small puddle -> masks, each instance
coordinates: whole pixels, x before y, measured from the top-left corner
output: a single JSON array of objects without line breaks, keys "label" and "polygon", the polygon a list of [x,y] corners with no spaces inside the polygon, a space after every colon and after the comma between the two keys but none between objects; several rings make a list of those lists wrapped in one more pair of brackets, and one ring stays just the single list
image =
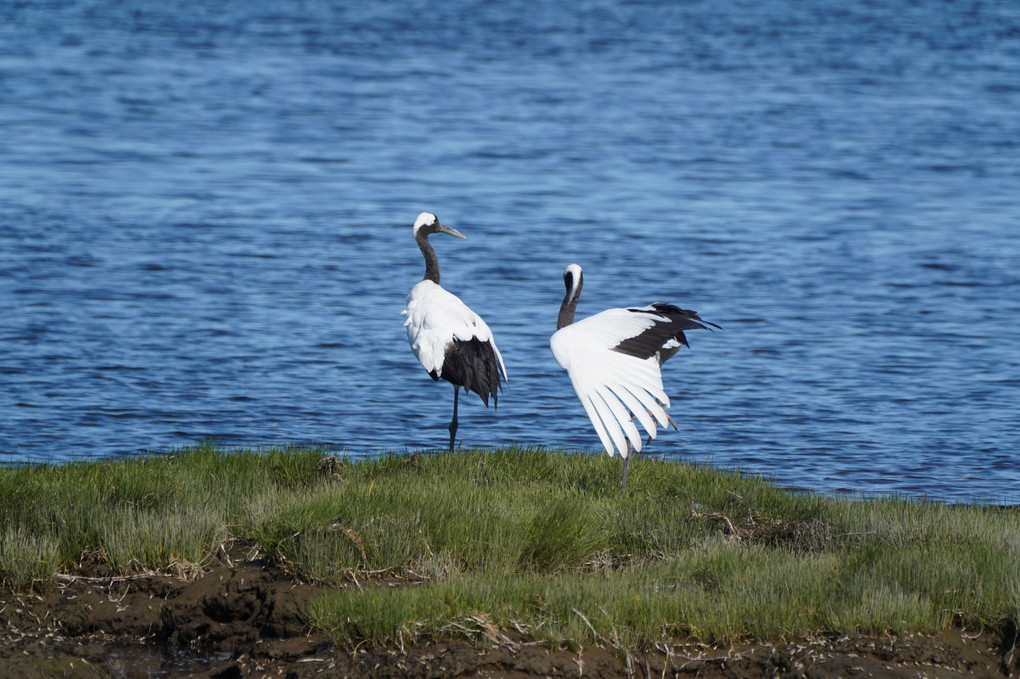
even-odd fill
[{"label": "small puddle", "polygon": [[183,650],[166,650],[154,645],[140,645],[129,648],[111,649],[108,656],[108,667],[111,679],[148,679],[162,677],[199,674],[209,671],[215,666],[230,659],[230,654],[222,652],[206,656],[197,656]]}]

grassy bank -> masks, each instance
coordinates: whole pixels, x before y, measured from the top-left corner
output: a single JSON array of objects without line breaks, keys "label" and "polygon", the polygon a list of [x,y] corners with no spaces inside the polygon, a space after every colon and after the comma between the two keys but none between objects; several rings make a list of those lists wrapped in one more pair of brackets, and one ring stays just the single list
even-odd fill
[{"label": "grassy bank", "polygon": [[996,627],[1020,623],[1020,511],[885,499],[853,500],[785,492],[762,480],[687,464],[636,458],[626,493],[618,491],[620,459],[518,448],[379,459],[355,464],[306,449],[219,450],[209,444],[164,457],[0,470],[0,578],[6,586],[21,589],[50,587],[57,573],[100,568],[124,574],[155,570],[193,572],[235,538],[249,544],[305,580],[342,585],[312,604],[309,622],[343,642],[364,639],[398,644],[416,637],[515,630],[560,643],[603,643],[627,649],[664,641],[725,641],[745,636],[777,641],[828,631],[847,633],[936,632],[949,626]]}]

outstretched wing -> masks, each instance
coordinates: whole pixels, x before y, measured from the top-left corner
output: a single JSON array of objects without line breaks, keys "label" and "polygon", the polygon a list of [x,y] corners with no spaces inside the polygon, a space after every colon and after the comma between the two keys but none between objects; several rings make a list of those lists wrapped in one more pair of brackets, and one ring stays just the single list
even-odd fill
[{"label": "outstretched wing", "polygon": [[700,318],[696,312],[665,304],[656,303],[645,307],[610,309],[560,329],[552,336],[551,345],[556,360],[567,371],[575,390],[607,451],[612,456],[617,449],[625,458],[633,450],[640,453],[643,439],[634,422],[639,422],[651,438],[655,437],[658,427],[673,423],[666,410],[671,405],[664,391],[659,366],[682,346],[688,346],[683,330],[720,327]]},{"label": "outstretched wing", "polygon": [[625,309],[611,309],[560,329],[551,338],[551,347],[558,362],[567,371],[575,390],[607,452],[612,455],[617,451],[626,457],[631,449],[640,452],[643,439],[634,422],[639,422],[650,437],[655,437],[658,426],[666,426],[669,420],[665,409],[669,407],[669,400],[663,389],[659,364],[654,351],[642,357],[637,350],[619,351],[621,343],[641,336],[666,321],[654,314],[635,313]]}]

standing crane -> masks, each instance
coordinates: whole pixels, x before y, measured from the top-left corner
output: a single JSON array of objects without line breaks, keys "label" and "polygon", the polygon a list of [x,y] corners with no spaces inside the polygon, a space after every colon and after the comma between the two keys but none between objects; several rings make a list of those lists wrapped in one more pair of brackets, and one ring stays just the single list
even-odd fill
[{"label": "standing crane", "polygon": [[415,355],[434,381],[444,379],[454,385],[453,417],[449,426],[451,452],[454,448],[458,422],[458,400],[460,387],[479,395],[487,408],[490,395],[496,408],[502,380],[508,382],[505,367],[488,325],[459,298],[441,287],[439,265],[435,251],[428,239],[431,234],[444,233],[460,238],[467,238],[462,233],[439,222],[435,214],[423,211],[417,218],[413,227],[414,237],[424,257],[426,266],[424,277],[410,290],[403,313],[409,343]]},{"label": "standing crane", "polygon": [[670,304],[654,303],[648,306],[609,309],[574,323],[574,315],[583,284],[582,269],[578,264],[569,264],[563,274],[566,291],[558,316],[557,329],[549,343],[559,365],[565,369],[606,451],[612,456],[617,450],[624,459],[621,490],[625,488],[631,452],[641,452],[642,438],[634,421],[639,422],[648,434],[647,446],[656,435],[658,426],[677,425],[666,411],[670,404],[662,383],[660,366],[684,346],[689,346],[683,331],[719,326],[701,319],[695,311],[682,309]]}]

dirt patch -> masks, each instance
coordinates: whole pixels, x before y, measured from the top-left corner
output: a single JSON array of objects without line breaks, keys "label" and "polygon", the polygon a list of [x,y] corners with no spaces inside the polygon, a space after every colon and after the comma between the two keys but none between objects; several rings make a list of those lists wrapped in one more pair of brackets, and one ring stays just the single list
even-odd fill
[{"label": "dirt patch", "polygon": [[1014,631],[973,635],[957,629],[936,637],[876,638],[824,638],[784,645],[758,644],[718,648],[661,649],[626,657],[610,649],[556,650],[522,637],[493,633],[496,642],[480,649],[469,639],[419,643],[399,650],[366,645],[338,649],[322,634],[310,634],[302,618],[309,601],[324,588],[295,582],[289,575],[260,561],[226,562],[194,578],[149,575],[127,578],[88,576],[63,577],[56,587],[43,594],[19,594],[0,590],[0,677],[61,677],[84,679],[103,677],[203,677],[222,679],[249,677],[354,677],[381,678],[500,677],[524,679],[539,677],[621,678],[626,677],[798,677],[811,678],[860,677],[1003,677],[1020,674],[1020,653],[1013,654]]}]

